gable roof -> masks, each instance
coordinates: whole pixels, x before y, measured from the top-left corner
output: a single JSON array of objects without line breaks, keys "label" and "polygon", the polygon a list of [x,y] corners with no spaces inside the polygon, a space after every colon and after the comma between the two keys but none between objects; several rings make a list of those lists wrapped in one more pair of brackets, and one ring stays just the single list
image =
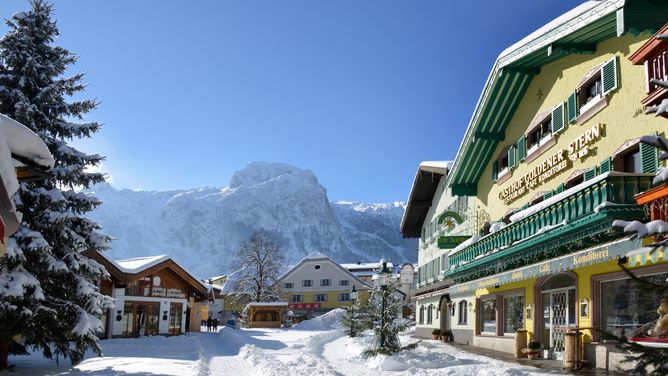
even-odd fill
[{"label": "gable roof", "polygon": [[420,237],[422,225],[430,207],[437,188],[441,178],[448,175],[448,171],[453,162],[447,161],[423,161],[418,167],[411,189],[400,227],[400,231],[404,238],[409,238]]},{"label": "gable roof", "polygon": [[489,75],[461,143],[453,166],[448,176],[448,186],[452,187],[452,195],[475,195],[478,181],[499,142],[504,141],[506,128],[525,93],[534,76],[540,73],[541,67],[576,52],[592,52],[598,43],[632,30],[636,32],[650,28],[655,24],[658,29],[665,21],[665,16],[659,25],[657,21],[668,13],[668,6],[645,0],[590,0],[557,18],[502,52],[497,59]]},{"label": "gable roof", "polygon": [[[301,259],[300,262],[293,266],[277,279],[277,283],[279,283],[286,278],[293,274],[305,264],[310,261],[317,260],[321,260],[332,264],[339,270],[350,277],[353,280],[359,283],[360,287],[370,288],[370,286],[360,279],[355,275],[345,268],[340,264],[336,262],[329,257],[319,252],[315,252]],[[317,254],[314,258],[310,256]]]},{"label": "gable roof", "polygon": [[174,273],[178,278],[187,285],[201,298],[206,298],[208,290],[206,286],[169,257],[164,255],[156,256],[140,257],[126,260],[114,261],[105,254],[101,252],[93,251],[85,251],[84,255],[98,262],[104,266],[113,279],[117,279],[120,283],[127,284],[133,281],[153,274],[161,270],[168,269]]}]

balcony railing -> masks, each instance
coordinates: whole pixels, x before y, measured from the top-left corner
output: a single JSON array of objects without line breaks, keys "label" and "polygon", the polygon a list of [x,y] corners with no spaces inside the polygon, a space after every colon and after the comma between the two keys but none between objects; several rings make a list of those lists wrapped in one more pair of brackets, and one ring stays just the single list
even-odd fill
[{"label": "balcony railing", "polygon": [[617,216],[624,217],[625,213],[633,212],[637,216],[638,208],[633,196],[650,188],[653,174],[634,174],[611,172],[594,178],[548,199],[529,208],[512,223],[497,232],[485,236],[475,243],[449,256],[449,265],[453,266],[444,276],[452,277],[464,269],[470,269],[485,264],[492,254],[503,253],[504,257],[512,256],[517,244],[548,232],[553,229],[569,226],[569,229],[574,230],[579,226],[591,226],[599,217],[601,221],[610,218],[610,213],[614,211]]}]

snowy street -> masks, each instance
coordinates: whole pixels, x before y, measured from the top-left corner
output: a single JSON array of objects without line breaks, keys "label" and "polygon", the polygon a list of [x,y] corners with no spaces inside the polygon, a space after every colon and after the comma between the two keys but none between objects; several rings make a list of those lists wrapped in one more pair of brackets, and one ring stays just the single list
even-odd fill
[{"label": "snowy street", "polygon": [[[360,353],[369,347],[372,339],[371,332],[359,338],[352,339],[346,336],[338,324],[338,317],[326,316],[308,321],[292,329],[247,329],[235,330],[225,327],[217,333],[202,332],[172,337],[157,336],[134,339],[114,339],[101,341],[106,357],[88,356],[84,362],[71,369],[65,360],[59,368],[54,361],[39,360],[40,355],[36,354],[31,357],[11,357],[10,362],[16,364],[19,374],[40,375],[64,375],[86,373],[101,375],[229,375],[239,376],[262,375],[403,375],[536,375],[545,372],[539,369],[500,361],[464,352],[444,343],[428,340],[421,341],[416,349],[400,353],[391,357],[383,356],[367,359],[361,358]],[[400,336],[403,346],[417,341],[410,331]]]}]

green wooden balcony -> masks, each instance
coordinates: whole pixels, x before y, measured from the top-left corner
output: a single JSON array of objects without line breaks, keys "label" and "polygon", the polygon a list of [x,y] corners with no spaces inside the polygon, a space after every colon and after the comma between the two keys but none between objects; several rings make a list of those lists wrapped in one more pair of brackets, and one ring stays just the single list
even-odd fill
[{"label": "green wooden balcony", "polygon": [[449,256],[449,267],[443,276],[455,282],[464,282],[565,254],[621,236],[621,231],[611,229],[611,223],[616,219],[641,219],[645,216],[643,209],[635,203],[634,196],[650,188],[654,174],[634,174],[610,172],[591,179],[531,207],[506,227],[494,233],[485,236],[475,243]]}]

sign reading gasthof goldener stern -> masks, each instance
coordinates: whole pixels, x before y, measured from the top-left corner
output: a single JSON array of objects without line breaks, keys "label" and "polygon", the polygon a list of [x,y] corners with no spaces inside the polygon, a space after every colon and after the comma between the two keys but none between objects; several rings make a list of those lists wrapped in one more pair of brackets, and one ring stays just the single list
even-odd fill
[{"label": "sign reading gasthof goldener stern", "polygon": [[530,171],[501,190],[498,197],[507,205],[523,196],[531,190],[534,189],[561,172],[572,166],[568,161],[575,161],[584,158],[589,154],[591,145],[600,140],[603,128],[603,124],[596,124],[582,134],[569,144],[567,150],[562,149],[555,152],[533,167]]}]

